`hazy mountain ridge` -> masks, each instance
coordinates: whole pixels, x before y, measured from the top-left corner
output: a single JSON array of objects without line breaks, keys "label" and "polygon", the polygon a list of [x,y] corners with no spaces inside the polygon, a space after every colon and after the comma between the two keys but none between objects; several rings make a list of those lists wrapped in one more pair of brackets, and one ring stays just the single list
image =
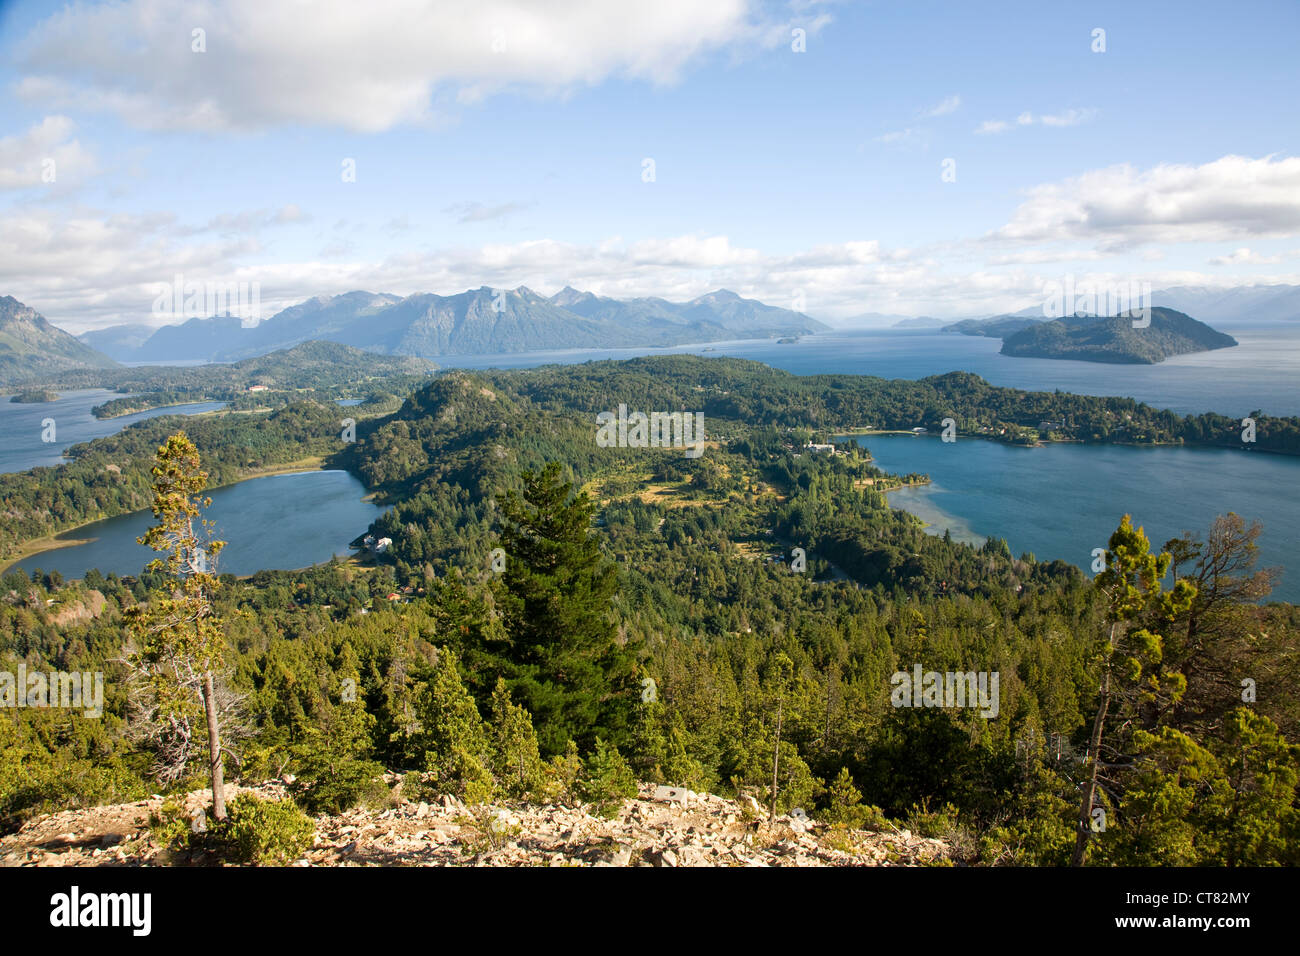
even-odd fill
[{"label": "hazy mountain ridge", "polygon": [[11,383],[35,380],[51,373],[77,367],[116,368],[118,363],[66,332],[50,324],[39,312],[10,296],[0,296],[0,382]]},{"label": "hazy mountain ridge", "polygon": [[233,316],[191,319],[180,325],[162,327],[137,346],[130,345],[137,326],[120,326],[83,334],[84,339],[102,343],[111,355],[122,361],[234,361],[313,340],[331,341],[373,352],[429,358],[443,355],[509,353],[552,349],[669,346],[693,342],[810,333],[828,328],[810,317],[721,290],[679,304],[656,298],[620,300],[568,288],[548,298],[526,288],[501,290],[484,287],[448,296],[421,292],[404,298],[360,291],[309,299],[249,328]]},{"label": "hazy mountain ridge", "polygon": [[1205,321],[1233,325],[1300,321],[1300,285],[1270,285],[1266,286],[1242,286],[1227,288],[1180,286],[1157,291],[1152,294],[1152,304],[1199,316]]},{"label": "hazy mountain ridge", "polygon": [[1001,353],[1013,356],[1128,364],[1156,364],[1171,356],[1236,346],[1237,340],[1185,314],[1168,308],[1156,307],[1150,309],[1150,325],[1135,329],[1133,314],[1108,317],[1084,316],[1067,317],[1033,325],[1004,338]]}]

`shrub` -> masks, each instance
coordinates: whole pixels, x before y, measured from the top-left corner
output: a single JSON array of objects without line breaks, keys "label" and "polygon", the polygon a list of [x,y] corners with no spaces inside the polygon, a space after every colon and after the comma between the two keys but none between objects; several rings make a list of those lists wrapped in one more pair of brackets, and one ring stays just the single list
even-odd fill
[{"label": "shrub", "polygon": [[292,801],[264,801],[251,794],[241,794],[230,803],[225,830],[225,836],[235,857],[242,862],[264,865],[283,865],[296,858],[312,844],[315,828],[311,819]]},{"label": "shrub", "polygon": [[624,799],[637,796],[637,781],[630,767],[616,748],[597,737],[595,749],[585,762],[582,773],[578,781],[578,792],[583,799],[594,804],[598,813],[609,817],[620,808]]},{"label": "shrub", "polygon": [[160,846],[174,850],[189,849],[192,832],[191,821],[180,802],[173,798],[165,801],[157,813],[150,813],[148,824],[153,841]]}]

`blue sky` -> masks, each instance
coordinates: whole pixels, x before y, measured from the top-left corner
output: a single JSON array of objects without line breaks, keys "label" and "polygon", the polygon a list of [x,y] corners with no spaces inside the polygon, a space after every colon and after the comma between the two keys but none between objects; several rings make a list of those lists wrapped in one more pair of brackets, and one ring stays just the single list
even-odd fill
[{"label": "blue sky", "polygon": [[[569,0],[541,4],[229,0],[223,3],[129,1],[111,4],[6,3],[0,24],[0,287],[74,332],[121,322],[166,322],[149,311],[159,286],[178,273],[200,281],[258,281],[268,308],[357,288],[398,293],[525,285],[550,294],[567,283],[606,294],[688,298],[720,286],[837,321],[866,311],[964,316],[1033,306],[1047,280],[1151,281],[1155,287],[1300,282],[1300,114],[1295,50],[1300,46],[1300,4],[1285,0],[1206,3],[879,2],[770,4],[665,0],[648,5]],[[356,160],[356,182],[342,181],[343,160]],[[792,50],[792,30],[805,31],[806,51]],[[1105,29],[1105,52],[1093,52],[1095,28]],[[205,51],[194,52],[193,29],[204,29]],[[654,159],[654,182],[643,182],[643,160]]]}]

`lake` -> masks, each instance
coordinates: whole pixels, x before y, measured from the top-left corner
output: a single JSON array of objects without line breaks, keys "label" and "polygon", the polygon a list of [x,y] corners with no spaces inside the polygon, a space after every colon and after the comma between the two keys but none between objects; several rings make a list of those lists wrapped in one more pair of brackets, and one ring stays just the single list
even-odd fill
[{"label": "lake", "polygon": [[752,359],[796,374],[847,373],[894,378],[916,379],[957,370],[973,372],[993,384],[1027,390],[1063,391],[1086,395],[1127,397],[1186,415],[1213,411],[1240,418],[1255,410],[1278,416],[1300,415],[1300,328],[1271,328],[1267,330],[1230,330],[1239,343],[1237,347],[1175,357],[1156,365],[1125,365],[1002,356],[1000,339],[904,330],[837,331],[801,337],[797,343],[781,344],[772,339],[717,342],[668,348],[575,350],[483,356],[444,356],[437,359],[450,369],[520,368],[661,354],[698,354]]},{"label": "lake", "polygon": [[[217,572],[245,575],[266,569],[298,569],[351,553],[347,544],[365,531],[384,510],[361,497],[367,492],[359,479],[344,471],[330,470],[293,473],[255,478],[212,491],[206,517],[216,522],[217,537],[228,542],[218,558]],[[65,540],[96,539],[85,544],[51,550],[25,559],[13,567],[29,573],[35,568],[60,572],[66,579],[79,578],[92,568],[121,575],[138,574],[156,554],[135,542],[156,520],[148,510],[107,519],[67,532],[59,537]]]},{"label": "lake", "polygon": [[[103,389],[61,390],[59,399],[53,402],[28,404],[11,402],[8,394],[0,396],[0,473],[20,472],[35,467],[57,465],[66,462],[62,451],[75,444],[114,434],[136,422],[169,414],[192,415],[224,408],[225,402],[202,402],[148,410],[130,415],[107,419],[96,419],[90,409],[113,399],[127,397],[125,393]],[[55,442],[42,441],[45,419],[54,419]]]},{"label": "lake", "polygon": [[[1092,548],[1104,547],[1125,512],[1144,527],[1154,549],[1188,529],[1203,536],[1216,516],[1231,511],[1262,524],[1258,565],[1300,569],[1300,504],[1294,494],[1300,478],[1299,458],[1225,449],[1162,447],[1153,448],[1065,443],[1033,447],[1015,446],[972,438],[944,444],[938,437],[854,436],[871,453],[877,466],[890,473],[928,473],[933,484],[889,492],[889,503],[930,522],[929,532],[941,535],[948,528],[957,539],[979,544],[988,536],[1006,538],[1014,555],[1032,552],[1038,560],[1064,559],[1091,573]],[[1300,603],[1300,571],[1283,574],[1272,598]]]}]

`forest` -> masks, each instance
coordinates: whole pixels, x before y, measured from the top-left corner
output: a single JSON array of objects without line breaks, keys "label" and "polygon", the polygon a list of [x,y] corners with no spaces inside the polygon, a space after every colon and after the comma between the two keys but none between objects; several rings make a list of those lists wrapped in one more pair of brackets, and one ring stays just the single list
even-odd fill
[{"label": "forest", "polygon": [[[798,807],[842,827],[900,826],[947,839],[970,865],[1293,865],[1300,861],[1297,609],[1267,600],[1272,572],[1255,566],[1256,527],[1229,513],[1194,535],[1157,543],[1118,504],[1104,571],[1091,579],[1070,564],[1015,555],[998,539],[977,548],[928,534],[917,519],[889,507],[886,492],[909,478],[884,474],[856,444],[814,456],[804,446],[854,429],[934,429],[951,416],[963,437],[1057,421],[1079,440],[1240,443],[1240,421],[1219,416],[1179,417],[1124,399],[1001,390],[961,372],[908,383],[849,376],[794,377],[750,362],[677,356],[520,371],[442,374],[411,392],[394,412],[358,418],[356,442],[338,442],[338,410],[309,400],[250,415],[152,420],[77,449],[73,464],[0,479],[10,547],[90,514],[146,508],[159,492],[152,470],[193,460],[194,497],[258,464],[317,455],[356,473],[389,509],[369,531],[393,541],[386,553],[242,578],[203,571],[223,743],[220,771],[249,782],[292,772],[299,806],[322,813],[384,798],[381,769],[405,773],[417,787],[466,799],[613,801],[636,779],[756,798],[780,811]],[[18,708],[0,715],[0,821],[11,828],[35,813],[205,785],[212,769],[200,749],[180,751],[141,715],[137,622],[177,601],[172,567],[129,577],[7,574],[0,582],[0,666],[105,672],[104,718],[90,721],[55,709]],[[703,411],[709,447],[695,460],[674,449],[599,448],[594,414],[622,403],[633,409]],[[969,708],[895,706],[891,675],[921,671],[998,674],[997,717]],[[1294,453],[1298,422],[1258,417],[1259,449]],[[208,715],[187,715],[201,740]],[[193,455],[164,456],[192,441]]]}]

